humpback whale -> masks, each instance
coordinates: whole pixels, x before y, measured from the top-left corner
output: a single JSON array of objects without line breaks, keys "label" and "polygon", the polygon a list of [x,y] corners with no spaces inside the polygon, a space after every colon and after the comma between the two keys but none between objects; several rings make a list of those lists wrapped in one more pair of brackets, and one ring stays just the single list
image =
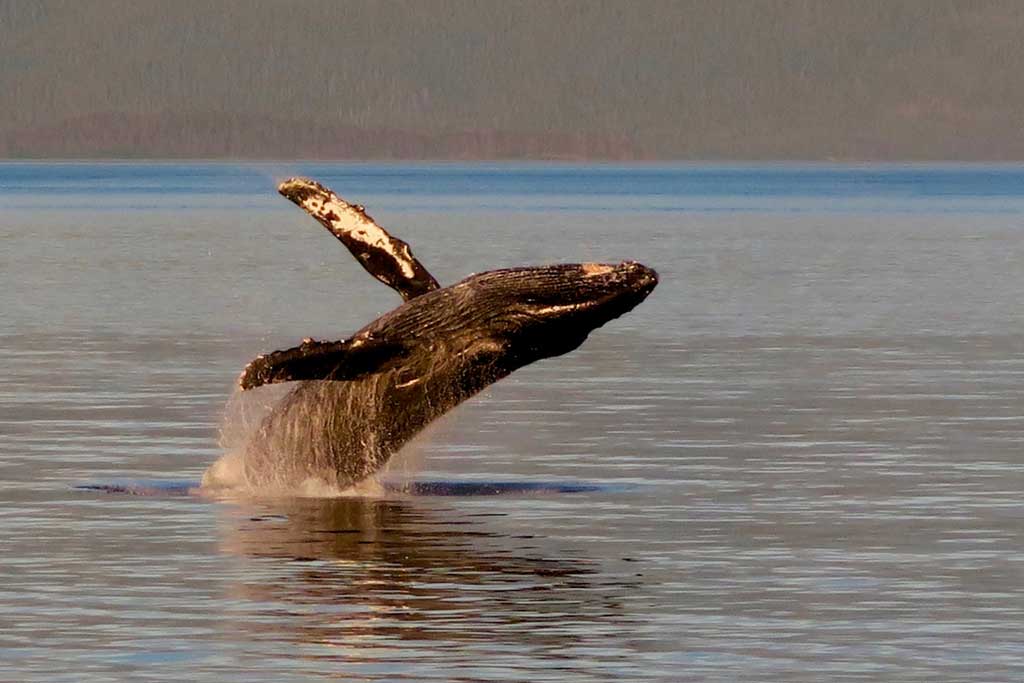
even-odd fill
[{"label": "humpback whale", "polygon": [[499,379],[535,361],[568,353],[581,345],[591,331],[628,312],[646,298],[659,282],[655,270],[631,261],[615,264],[581,263],[498,269],[473,275],[442,288],[403,241],[387,233],[358,205],[349,203],[312,179],[294,178],[280,183],[279,192],[311,215],[344,244],[369,273],[398,292],[405,302],[341,341],[304,340],[298,346],[258,356],[245,367],[238,381],[243,392],[274,383],[295,382],[294,388],[272,408],[239,452],[228,454],[205,472],[203,488],[241,488],[260,493],[328,489],[345,490],[379,471],[391,456],[430,422]]}]

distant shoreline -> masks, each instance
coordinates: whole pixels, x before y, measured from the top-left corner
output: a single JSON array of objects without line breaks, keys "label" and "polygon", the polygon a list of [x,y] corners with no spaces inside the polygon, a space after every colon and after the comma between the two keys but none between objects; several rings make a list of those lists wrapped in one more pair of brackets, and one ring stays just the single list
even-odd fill
[{"label": "distant shoreline", "polygon": [[[252,161],[294,159],[330,162],[518,162],[587,163],[772,163],[782,162],[856,164],[891,163],[1024,163],[1024,138],[1000,138],[996,131],[964,130],[952,136],[922,125],[859,137],[829,135],[825,129],[801,129],[797,126],[783,127],[770,136],[749,136],[741,130],[727,131],[692,144],[688,149],[665,151],[645,137],[607,131],[579,130],[514,130],[494,128],[430,130],[379,127],[372,128],[227,112],[164,112],[148,114],[129,114],[111,111],[79,115],[53,124],[0,130],[0,160],[201,160]],[[921,145],[922,138],[931,138],[931,144]]]}]

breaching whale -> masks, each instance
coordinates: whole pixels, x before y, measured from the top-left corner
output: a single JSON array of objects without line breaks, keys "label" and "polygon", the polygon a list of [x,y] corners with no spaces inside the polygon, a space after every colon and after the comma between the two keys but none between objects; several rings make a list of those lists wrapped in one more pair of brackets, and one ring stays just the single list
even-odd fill
[{"label": "breaching whale", "polygon": [[494,382],[535,361],[568,353],[579,346],[593,330],[629,311],[646,298],[659,282],[655,271],[636,262],[563,264],[502,269],[475,274],[443,289],[415,257],[407,244],[386,232],[358,205],[350,204],[313,180],[294,178],[279,184],[279,192],[309,213],[343,243],[370,274],[396,290],[406,302],[339,342],[306,339],[298,346],[256,357],[243,371],[238,381],[243,391],[279,382],[296,382],[295,388],[273,407],[240,451],[228,454],[205,472],[203,488],[240,488],[255,492],[284,492],[316,489],[344,490],[379,471],[391,456],[427,424]]}]

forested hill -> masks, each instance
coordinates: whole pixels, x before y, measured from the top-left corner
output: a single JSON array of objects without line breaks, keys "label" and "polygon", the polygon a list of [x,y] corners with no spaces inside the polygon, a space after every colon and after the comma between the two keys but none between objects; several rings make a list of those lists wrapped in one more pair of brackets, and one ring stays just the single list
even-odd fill
[{"label": "forested hill", "polygon": [[957,0],[680,0],[600,1],[380,0],[368,2],[224,0],[0,0],[0,157],[216,157],[425,158],[980,160],[1024,160],[1024,1],[968,2]]}]

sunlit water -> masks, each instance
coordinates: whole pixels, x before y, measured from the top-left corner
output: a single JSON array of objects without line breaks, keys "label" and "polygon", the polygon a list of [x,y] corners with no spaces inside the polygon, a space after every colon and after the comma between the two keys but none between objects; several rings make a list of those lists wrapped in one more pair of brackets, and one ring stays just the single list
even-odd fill
[{"label": "sunlit water", "polygon": [[[1018,680],[1024,675],[1024,170],[1012,167],[674,167],[12,164],[0,170],[0,681],[197,680],[867,681]],[[217,456],[219,424],[241,366],[255,354],[293,344],[304,336],[341,338],[399,302],[396,295],[367,276],[332,237],[272,191],[275,180],[300,172],[322,179],[412,244],[418,256],[443,282],[502,265],[637,259],[659,270],[662,284],[639,309],[601,329],[575,353],[525,368],[438,422],[400,456],[387,478],[415,487],[371,497],[262,503],[217,502],[186,494]],[[121,485],[147,496],[79,489],[81,484]]]}]

